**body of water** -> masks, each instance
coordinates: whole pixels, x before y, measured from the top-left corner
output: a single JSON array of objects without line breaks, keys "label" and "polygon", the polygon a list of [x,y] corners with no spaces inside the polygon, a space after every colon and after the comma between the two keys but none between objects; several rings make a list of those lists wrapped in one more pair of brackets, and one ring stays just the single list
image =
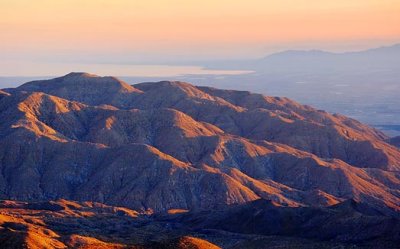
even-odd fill
[{"label": "body of water", "polygon": [[[14,87],[31,80],[52,78],[62,76],[70,72],[86,72],[102,76],[130,77],[147,78],[162,78],[168,80],[180,77],[186,75],[238,75],[252,73],[252,71],[240,70],[217,70],[205,69],[199,66],[182,66],[160,65],[128,65],[106,64],[72,64],[58,63],[40,64],[32,62],[23,64],[8,62],[10,63],[4,63],[0,63],[0,88]],[[10,74],[9,72],[15,71],[15,68],[18,68],[18,75]]]}]

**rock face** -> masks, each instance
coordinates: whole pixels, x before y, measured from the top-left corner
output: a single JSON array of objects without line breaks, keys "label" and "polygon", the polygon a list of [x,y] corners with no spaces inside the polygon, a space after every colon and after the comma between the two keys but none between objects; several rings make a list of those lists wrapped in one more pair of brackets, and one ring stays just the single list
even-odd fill
[{"label": "rock face", "polygon": [[144,83],[131,86],[113,77],[100,77],[84,73],[73,73],[51,80],[30,82],[0,94],[0,198],[23,200],[49,200],[61,198],[83,201],[93,201],[133,208],[139,210],[152,209],[156,211],[171,209],[208,209],[235,203],[244,203],[262,198],[270,200],[285,206],[328,206],[350,199],[369,203],[373,208],[394,216],[400,208],[400,150],[385,142],[388,138],[380,132],[357,121],[340,115],[333,115],[297,103],[286,98],[271,97],[240,91],[230,91],[204,87],[198,87],[182,82],[170,82]]}]

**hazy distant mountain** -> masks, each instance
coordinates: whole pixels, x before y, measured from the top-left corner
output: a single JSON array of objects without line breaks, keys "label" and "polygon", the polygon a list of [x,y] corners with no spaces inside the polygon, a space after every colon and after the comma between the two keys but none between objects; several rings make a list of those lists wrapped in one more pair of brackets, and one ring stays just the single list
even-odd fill
[{"label": "hazy distant mountain", "polygon": [[341,74],[345,73],[350,74],[355,74],[364,73],[368,75],[382,74],[382,70],[388,73],[399,75],[398,71],[400,63],[400,45],[395,45],[390,47],[385,47],[358,52],[336,53],[331,53],[317,50],[305,51],[288,51],[271,55],[255,62],[250,66],[257,71],[264,70],[274,72],[290,72],[322,74]]},{"label": "hazy distant mountain", "polygon": [[[172,243],[196,243],[209,246],[208,242],[185,237],[197,232],[211,241],[203,230],[212,229],[219,231],[210,238],[225,237],[215,244],[234,246],[233,238],[220,233],[241,233],[244,248],[248,248],[254,237],[245,237],[249,233],[264,236],[276,235],[318,240],[333,239],[337,241],[362,241],[377,238],[395,241],[399,239],[400,181],[400,149],[386,142],[389,138],[380,132],[353,119],[340,115],[335,115],[303,105],[286,98],[265,96],[244,91],[224,90],[208,87],[198,87],[185,82],[167,81],[130,85],[114,77],[101,77],[85,73],[72,73],[59,78],[29,82],[19,87],[0,90],[0,198],[33,202],[26,204],[6,202],[0,224],[7,233],[0,240],[18,244],[20,239],[38,243],[40,236],[58,244],[89,243],[110,246],[93,238],[105,239],[110,234],[100,232],[106,214],[119,224],[107,243],[126,243],[124,228],[134,212],[112,208],[107,211],[92,209],[94,202],[131,208],[138,211],[151,210],[156,212],[156,217],[145,215],[141,219],[132,221],[134,235],[143,239],[156,238],[157,246],[137,248],[168,248],[157,243],[165,238],[153,231],[170,231]],[[84,204],[68,203],[45,203],[35,206],[35,201],[55,200],[60,198],[84,202]],[[163,216],[163,212],[172,210],[190,210],[189,215]],[[10,221],[14,208],[26,213],[17,220]],[[31,224],[32,210],[38,210],[41,221]],[[369,231],[359,236],[359,227]],[[51,231],[62,234],[61,238],[53,235]],[[97,218],[85,220],[86,215]],[[302,244],[296,238],[292,243]],[[241,204],[233,208],[226,205]]]},{"label": "hazy distant mountain", "polygon": [[340,71],[367,70],[373,69],[390,70],[398,69],[400,61],[400,44],[355,52],[350,52],[336,53],[319,50],[288,50],[272,54],[260,59],[241,61],[210,62],[205,64],[212,68],[223,69],[253,70],[259,73],[286,71],[301,72],[313,72],[320,73]]}]

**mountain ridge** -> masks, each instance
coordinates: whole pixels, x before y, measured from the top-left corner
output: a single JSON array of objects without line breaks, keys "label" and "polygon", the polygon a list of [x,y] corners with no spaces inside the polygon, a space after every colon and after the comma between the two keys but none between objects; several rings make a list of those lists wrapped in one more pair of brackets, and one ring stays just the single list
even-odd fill
[{"label": "mountain ridge", "polygon": [[[386,143],[387,137],[380,132],[359,122],[340,115],[332,115],[281,97],[270,97],[243,91],[229,91],[206,87],[197,87],[188,83],[173,81],[165,81],[154,83],[142,83],[127,87],[112,77],[101,77],[84,73],[74,73],[51,80],[30,82],[14,89],[7,89],[8,94],[0,94],[0,116],[4,122],[0,126],[0,153],[2,173],[0,184],[0,198],[27,200],[45,200],[57,198],[64,198],[82,201],[96,201],[138,209],[150,208],[159,211],[173,208],[184,209],[211,209],[228,204],[243,203],[258,199],[269,199],[286,206],[325,206],[335,204],[350,198],[369,202],[380,211],[393,215],[400,209],[399,177],[400,159],[399,149]],[[106,88],[110,84],[118,84],[117,88]],[[97,86],[94,91],[87,86]]]}]

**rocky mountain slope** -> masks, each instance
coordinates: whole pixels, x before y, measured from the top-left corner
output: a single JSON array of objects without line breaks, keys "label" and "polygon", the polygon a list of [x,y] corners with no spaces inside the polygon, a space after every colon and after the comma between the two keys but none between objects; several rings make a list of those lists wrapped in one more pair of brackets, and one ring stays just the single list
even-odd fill
[{"label": "rocky mountain slope", "polygon": [[0,197],[4,199],[31,200],[48,200],[60,198],[82,201],[93,201],[129,207],[138,210],[150,209],[160,211],[173,208],[186,209],[208,209],[235,203],[243,203],[261,198],[271,200],[286,206],[328,206],[350,198],[365,202],[391,215],[396,215],[400,207],[400,150],[385,142],[388,138],[380,132],[357,121],[337,114],[331,114],[299,104],[286,98],[271,97],[240,91],[228,91],[205,87],[197,87],[187,83],[166,81],[153,83],[143,83],[131,86],[113,77],[100,77],[84,73],[72,73],[56,79],[30,82],[13,89],[4,89],[0,94]]},{"label": "rocky mountain slope", "polygon": [[283,207],[271,201],[261,200],[225,207],[215,211],[187,212],[183,210],[172,210],[168,212],[155,214],[134,211],[126,208],[108,206],[100,203],[59,200],[42,202],[27,202],[5,201],[0,202],[0,245],[4,248],[78,248],[83,249],[98,248],[173,249],[262,248],[397,248],[400,237],[400,220],[383,216],[380,212],[366,204],[356,202],[352,200],[326,208],[301,207],[297,208]]},{"label": "rocky mountain slope", "polygon": [[270,97],[243,91],[222,90],[208,87],[197,87],[185,82],[167,81],[130,85],[114,77],[101,77],[85,73],[73,73],[55,79],[29,82],[19,87],[0,90],[0,198],[6,200],[0,203],[0,244],[2,248],[217,248],[380,248],[396,248],[400,239],[400,151],[395,140],[391,140],[382,133],[357,121],[338,114],[332,114],[280,97]]}]

